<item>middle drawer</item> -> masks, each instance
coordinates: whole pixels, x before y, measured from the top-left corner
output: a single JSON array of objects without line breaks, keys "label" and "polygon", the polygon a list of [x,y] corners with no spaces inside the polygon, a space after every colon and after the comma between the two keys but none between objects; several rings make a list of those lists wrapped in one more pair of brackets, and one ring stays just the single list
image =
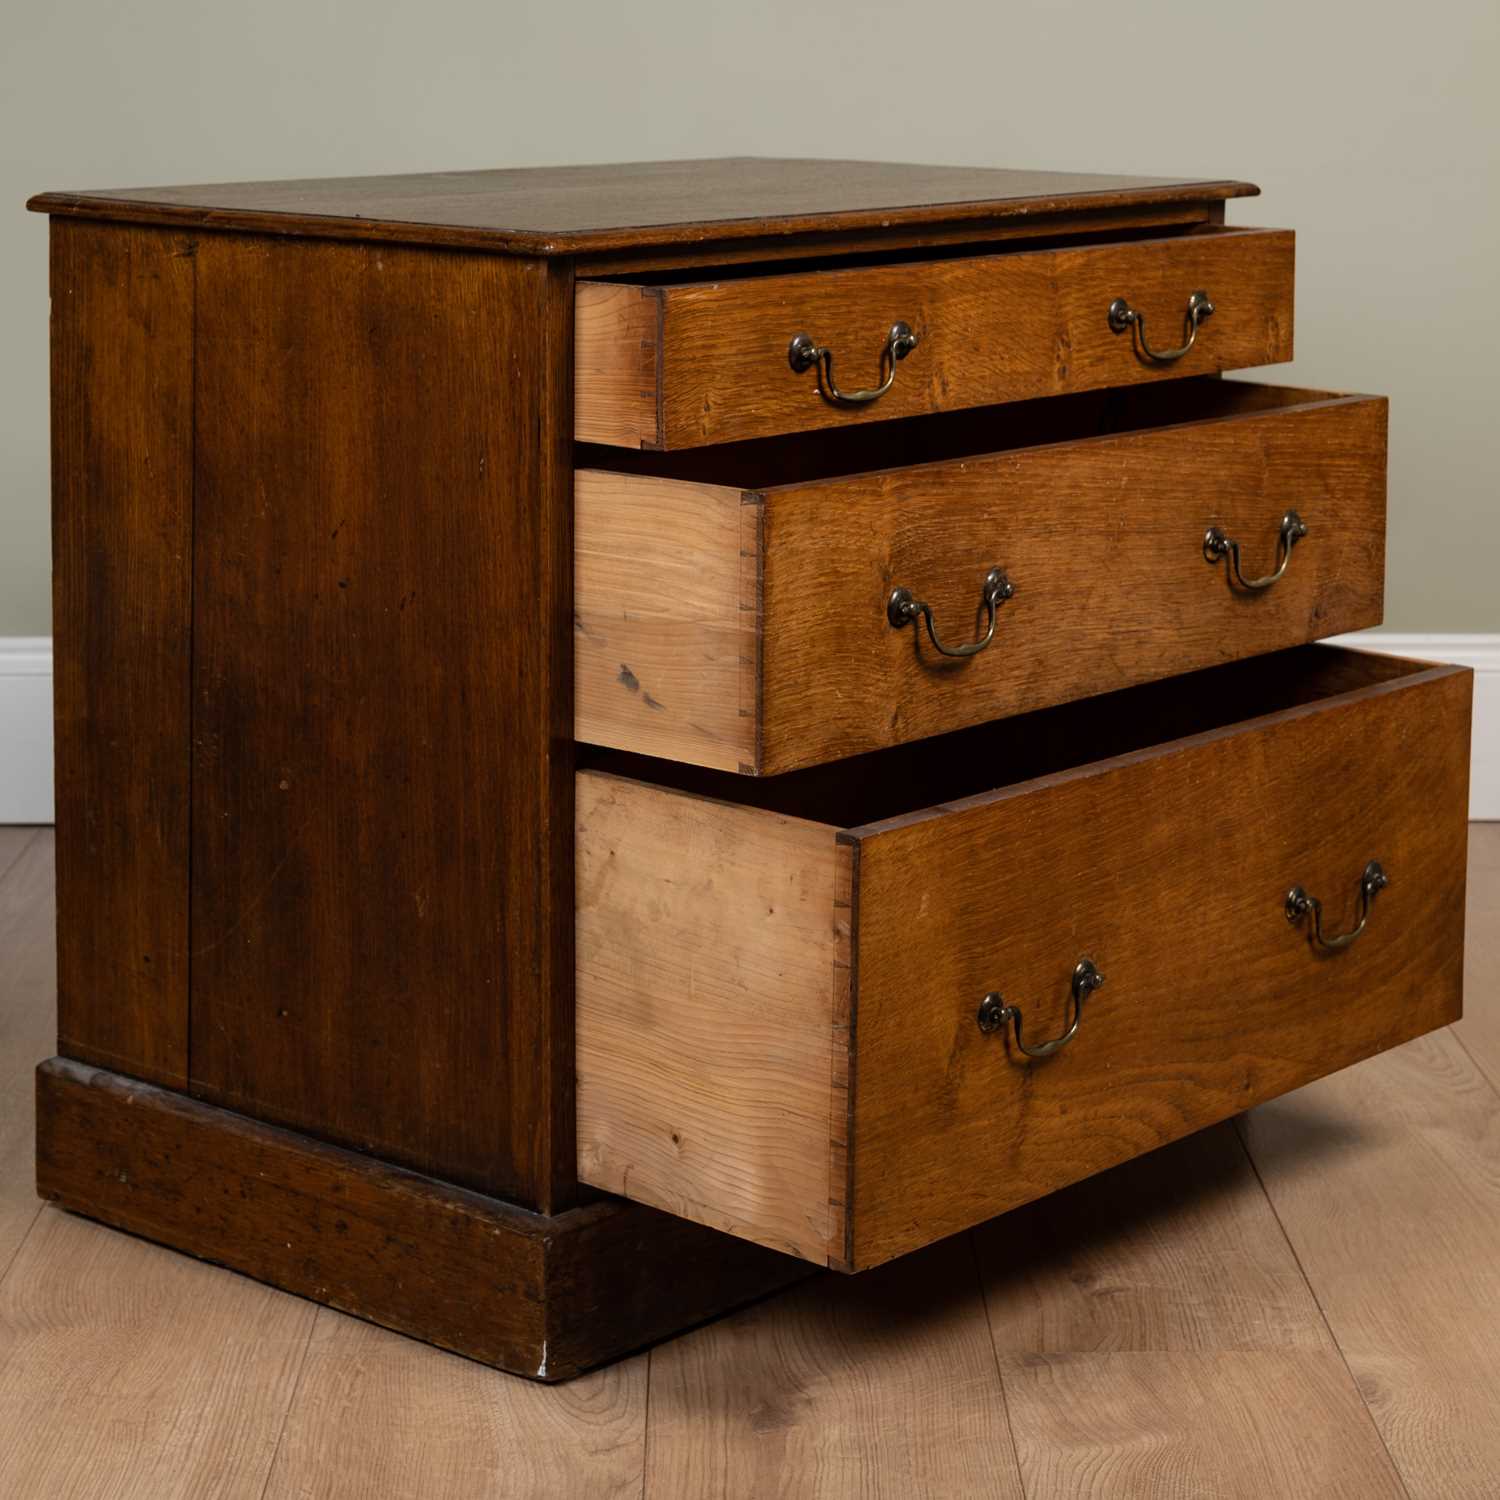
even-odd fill
[{"label": "middle drawer", "polygon": [[888,429],[751,443],[581,468],[575,476],[575,736],[583,741],[751,775],[784,772],[1380,623],[1383,602],[1387,401],[1378,398],[1206,379],[1011,406]]}]

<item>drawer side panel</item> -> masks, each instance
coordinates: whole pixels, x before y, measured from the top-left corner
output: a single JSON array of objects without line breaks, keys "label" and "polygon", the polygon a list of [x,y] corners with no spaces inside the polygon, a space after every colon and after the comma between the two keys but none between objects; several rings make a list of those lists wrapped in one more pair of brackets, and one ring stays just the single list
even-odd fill
[{"label": "drawer side panel", "polygon": [[581,741],[733,771],[758,770],[759,586],[760,506],[736,489],[580,469],[574,479],[575,539],[575,737]]},{"label": "drawer side panel", "polygon": [[830,828],[586,771],[577,777],[577,1096],[580,1181],[821,1264],[845,1258],[844,1183],[835,1180],[848,1117],[849,859]]},{"label": "drawer side panel", "polygon": [[574,344],[574,428],[576,440],[634,448],[660,447],[660,296],[652,288],[601,283],[581,283],[576,288]]}]

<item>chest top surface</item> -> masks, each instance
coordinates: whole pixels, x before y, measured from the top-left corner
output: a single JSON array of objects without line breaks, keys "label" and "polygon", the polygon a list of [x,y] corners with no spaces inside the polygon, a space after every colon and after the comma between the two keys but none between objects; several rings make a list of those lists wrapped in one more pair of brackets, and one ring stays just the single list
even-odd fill
[{"label": "chest top surface", "polygon": [[28,207],[52,214],[288,234],[351,236],[458,245],[526,255],[564,255],[740,239],[993,220],[1156,204],[1210,202],[1255,194],[1259,190],[1245,182],[810,159],[728,158],[707,160],[489,170],[50,193],[33,198]]}]

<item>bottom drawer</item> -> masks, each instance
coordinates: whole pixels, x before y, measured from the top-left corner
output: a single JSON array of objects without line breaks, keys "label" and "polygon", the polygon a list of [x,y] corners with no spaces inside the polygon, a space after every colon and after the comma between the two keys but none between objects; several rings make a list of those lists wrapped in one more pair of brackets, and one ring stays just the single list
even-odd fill
[{"label": "bottom drawer", "polygon": [[[577,780],[577,1028],[579,1175],[584,1182],[823,1264],[860,1270],[954,1232],[1452,1020],[1460,1015],[1471,675],[1464,671],[1314,645],[764,781],[598,751]],[[1026,1049],[1072,1032],[1047,1056]],[[1364,880],[1376,860],[1389,884]]]}]

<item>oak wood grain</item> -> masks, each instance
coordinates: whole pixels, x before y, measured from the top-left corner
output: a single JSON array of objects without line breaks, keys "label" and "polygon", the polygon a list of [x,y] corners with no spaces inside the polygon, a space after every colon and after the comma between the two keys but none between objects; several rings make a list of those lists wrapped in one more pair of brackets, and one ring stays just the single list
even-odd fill
[{"label": "oak wood grain", "polygon": [[36,836],[38,829],[32,826],[0,825],[0,885],[6,876],[19,860],[24,851]]},{"label": "oak wood grain", "polygon": [[729,1500],[813,1500],[999,1497],[1018,1500],[1023,1494],[970,1248],[957,1239],[869,1275],[837,1281],[824,1277],[775,1302],[758,1306],[652,1351],[645,1496],[654,1497],[713,1495]]},{"label": "oak wood grain", "polygon": [[1028,1493],[1095,1495],[1163,1494],[1252,1496],[1402,1495],[1392,1465],[1232,1125],[1224,1123],[1101,1174],[974,1230],[973,1239]]},{"label": "oak wood grain", "polygon": [[844,1261],[846,1231],[843,1181],[832,1176],[833,1142],[842,1140],[849,1107],[847,1066],[835,1062],[848,1048],[847,992],[849,955],[848,848],[836,845],[833,828],[702,799],[674,796],[622,778],[580,772],[577,793],[577,995],[579,1176],[582,1181],[820,1263]]},{"label": "oak wood grain", "polygon": [[658,428],[659,356],[658,327],[660,292],[655,288],[597,283],[578,285],[576,292],[576,331],[573,364],[575,437],[580,441],[638,446],[640,434]]},{"label": "oak wood grain", "polygon": [[32,1166],[35,1116],[31,1076],[35,1065],[53,1051],[56,1033],[55,981],[56,967],[53,834],[50,830],[0,827],[0,1279],[4,1275],[38,1213]]},{"label": "oak wood grain", "polygon": [[[965,258],[661,285],[656,334],[657,420],[631,434],[612,422],[607,433],[574,431],[578,439],[672,449],[817,429],[846,427],[927,413],[1273,363],[1292,358],[1293,235],[1282,230],[1206,229],[1197,234]],[[899,319],[910,325],[921,341],[898,366],[892,388],[878,400],[858,407],[836,406],[820,397],[813,372],[795,372],[788,362],[788,342],[800,332],[834,351],[834,376],[843,390],[876,385],[886,332]],[[1175,364],[1150,361],[1108,326],[1106,310],[1121,295],[1147,316],[1147,329],[1177,342],[1188,297],[1199,287],[1210,290],[1218,311],[1202,323],[1194,351]],[[638,389],[643,366],[633,325],[615,334],[624,346],[614,366],[597,360],[579,374],[589,408],[647,414]],[[592,345],[607,334],[591,326],[604,313],[588,301],[577,306],[576,336]]]},{"label": "oak wood grain", "polygon": [[[1500,1265],[1494,1253],[1500,1228],[1500,1099],[1454,1036],[1443,1032],[1373,1060],[1354,1074],[1331,1077],[1285,1101],[1254,1111],[1241,1122],[1245,1140],[1279,1218],[1412,1496],[1480,1500],[1494,1494],[1500,1471],[1500,1432],[1492,1418],[1500,1405],[1500,1345],[1493,1315],[1500,1302]],[[1487,975],[1483,998],[1491,1012],[1495,1005],[1493,978]]]},{"label": "oak wood grain", "polygon": [[1007,1356],[1284,1349],[1329,1351],[1335,1347],[1311,1292],[1231,1123],[1225,1122],[1099,1174],[976,1228],[972,1233],[997,1354]]},{"label": "oak wood grain", "polygon": [[571,281],[546,263],[445,251],[216,236],[199,246],[194,641],[193,1090],[202,1097],[541,1210],[566,1206],[576,1191],[572,1118],[571,512],[567,455]]},{"label": "oak wood grain", "polygon": [[58,897],[63,920],[58,973],[59,1049],[66,1055],[181,1088],[188,1075],[190,640],[193,456],[194,243],[171,231],[58,221],[51,226],[51,336],[54,670]]},{"label": "oak wood grain", "polygon": [[[1379,623],[1384,605],[1386,401],[1276,388],[1282,404],[1270,405],[1266,388],[1237,382],[1182,382],[1157,392],[1141,427],[1096,437],[1113,413],[1091,401],[1060,429],[995,433],[995,453],[967,454],[977,435],[962,425],[949,435],[959,454],[948,460],[880,469],[886,451],[876,444],[876,471],[795,484],[756,482],[757,462],[780,479],[778,453],[733,455],[721,466],[744,487],[584,468],[576,478],[577,735],[582,740],[724,769],[779,773]],[[998,564],[1014,583],[989,650],[960,663],[936,654],[920,627],[893,628],[885,612],[892,589],[902,585],[932,605],[940,635],[956,643],[979,634],[981,579]],[[1279,522],[1290,508],[1309,526],[1283,579],[1259,594],[1232,586],[1226,564],[1206,562],[1202,537],[1211,524],[1242,542],[1247,572],[1269,572],[1277,561]]]},{"label": "oak wood grain", "polygon": [[1209,1356],[1179,1351],[1025,1356],[1001,1359],[1019,1464],[1028,1495],[1087,1497],[1211,1496],[1215,1500],[1262,1500],[1271,1495],[1299,1500],[1404,1500],[1405,1491],[1336,1352],[1222,1351]]},{"label": "oak wood grain", "polygon": [[[1226,1398],[1244,1403],[1219,1422],[1200,1391],[1230,1377],[1215,1368],[1214,1343],[1229,1349],[1281,1344],[1281,1358],[1314,1348],[1319,1329],[1297,1319],[1296,1290],[1262,1254],[1272,1246],[1227,1156],[1208,1150],[1220,1129],[1164,1149],[997,1221],[975,1241],[989,1278],[990,1316],[1024,1355],[1050,1346],[1072,1354],[1078,1447],[1058,1467],[1085,1494],[1088,1435],[1122,1432],[1103,1419],[1134,1386],[1141,1419],[1122,1433],[1139,1458],[1108,1456],[1111,1474],[1137,1475],[1144,1494],[1196,1493],[1220,1493],[1244,1468],[1254,1482],[1267,1476],[1263,1444],[1284,1441],[1282,1411],[1301,1412],[1292,1447],[1326,1455],[1370,1425],[1340,1399],[1302,1406],[1308,1379],[1234,1381]],[[957,1264],[918,1255],[862,1277],[830,1278],[654,1351],[653,1399],[668,1419],[652,1429],[662,1475],[748,1473],[794,1494],[847,1490],[935,1461],[931,1434],[948,1431],[941,1399],[894,1413],[882,1400],[889,1339],[911,1348],[930,1320],[940,1325],[935,1367],[947,1341],[967,1352],[969,1321],[982,1330],[985,1313]],[[77,1340],[60,1353],[30,1335],[4,1377],[30,1431],[0,1424],[0,1450],[30,1453],[24,1494],[158,1493],[149,1481],[180,1461],[184,1436],[219,1453],[241,1420],[240,1385],[226,1378],[200,1389],[190,1430],[174,1419],[201,1368],[197,1310],[207,1307],[203,1337],[242,1342],[250,1322],[225,1325],[219,1304],[200,1295],[130,1296],[164,1258],[149,1244],[104,1234],[132,1259],[110,1273],[125,1305],[142,1311],[130,1337],[157,1352],[130,1408],[135,1424],[89,1466],[78,1463],[77,1407],[50,1398],[59,1367],[73,1354],[83,1364],[96,1327],[67,1308],[79,1295],[72,1276],[49,1278],[50,1256],[30,1256],[18,1273],[37,1287],[24,1295],[13,1275],[5,1294],[26,1305],[31,1328],[75,1326]],[[510,1449],[511,1389],[530,1389],[412,1345],[329,1337],[336,1315],[321,1314],[315,1332],[350,1363],[326,1372],[333,1389],[352,1398],[344,1428],[315,1435],[299,1425],[297,1396],[287,1418],[298,1462],[277,1481],[312,1495],[368,1493],[361,1481],[372,1472],[394,1484],[419,1473],[482,1475],[500,1450],[516,1475],[554,1476],[569,1458],[545,1416]],[[1364,1079],[1382,1071],[1371,1107],[1379,1143],[1373,1182],[1363,1155],[1373,1132],[1328,1093],[1332,1079],[1308,1089],[1309,1109],[1290,1121],[1295,1168],[1321,1217],[1325,1185],[1352,1265],[1383,1253],[1382,1228],[1402,1216],[1403,1188],[1381,1181],[1382,1161],[1408,1129],[1400,1094],[1413,1087],[1425,1094],[1424,1139],[1474,1140],[1480,1112],[1500,1107],[1424,1068],[1388,1073],[1373,1059],[1347,1074],[1356,1110]],[[1497,1307],[1474,1302],[1467,1235],[1445,1232],[1471,1212],[1472,1175],[1423,1158],[1424,1191],[1411,1213],[1427,1221],[1426,1252],[1417,1273],[1398,1267],[1360,1336],[1395,1379],[1438,1393],[1464,1372],[1441,1367],[1450,1319],[1474,1325],[1463,1349],[1497,1345]],[[1500,909],[1500,828],[1470,825],[1470,935],[1484,936],[1483,914]],[[1470,1462],[1470,1432],[1427,1446],[1423,1482],[1407,1481],[1411,1495],[1459,1495],[1474,1475],[1446,1468]],[[0,986],[1,1014],[22,1030],[50,1036],[50,991]],[[1494,965],[1471,964],[1463,1032],[1500,1008]],[[15,939],[41,953],[52,946],[50,909],[27,902]],[[1023,1356],[1009,1355],[1005,1401],[1013,1420],[1034,1397]],[[959,1390],[973,1414],[952,1440],[973,1429],[990,1441],[993,1399],[981,1384]],[[1399,1315],[1406,1290],[1420,1279],[1432,1300],[1414,1320]],[[30,1190],[30,1160],[0,1160],[16,1191]],[[1259,1493],[1322,1500],[1291,1478],[1279,1489],[1266,1478]],[[820,1414],[837,1414],[837,1446],[821,1440]],[[1118,1356],[1116,1370],[1086,1368],[1090,1351]],[[606,1399],[582,1398],[603,1431]],[[902,1277],[909,1264],[917,1273],[877,1296],[882,1277]],[[795,1363],[797,1402],[779,1400]],[[18,832],[0,829],[1,866]],[[534,1393],[549,1401],[579,1389],[572,1385]],[[113,1328],[115,1304],[100,1311],[97,1328]],[[461,1430],[445,1416],[445,1398],[466,1420]],[[822,1317],[843,1331],[838,1341],[822,1336]],[[645,1489],[647,1500],[674,1494],[665,1483]],[[323,1388],[309,1362],[302,1390]],[[1131,1351],[1175,1356],[1140,1365]],[[967,1302],[967,1319],[949,1315],[955,1298]],[[708,1392],[733,1383],[731,1396],[711,1402]],[[593,1473],[614,1473],[608,1455],[600,1455]],[[1483,1381],[1458,1399],[1484,1401]],[[935,1369],[940,1393],[957,1384]],[[318,1411],[338,1419],[320,1392]],[[1315,1465],[1306,1483],[1327,1480]]]},{"label": "oak wood grain", "polygon": [[[1385,575],[1386,403],[1379,398],[1345,398],[1011,453],[932,469],[894,470],[857,480],[766,493],[760,756],[767,772],[837,758],[1376,624],[1382,619]],[[1001,607],[993,646],[961,664],[935,653],[920,623],[893,629],[884,611],[893,587],[906,587],[932,606],[940,637],[951,643],[979,638],[981,580],[999,564],[1016,591]],[[1286,510],[1296,509],[1309,529],[1284,576],[1265,593],[1232,587],[1227,564],[1205,561],[1203,535],[1212,524],[1243,543],[1246,571],[1268,574],[1278,561],[1278,527]]]},{"label": "oak wood grain", "polygon": [[1259,191],[1248,183],[856,161],[738,158],[429,173],[40,194],[27,206],[40,212],[286,234],[425,242],[542,255],[562,255],[827,232],[1046,217],[1058,213],[1169,204],[1213,204]]},{"label": "oak wood grain", "polygon": [[[844,1269],[864,1269],[1003,1212],[1455,1018],[1460,1011],[1470,675],[1316,646],[1109,700],[1114,754],[1093,762],[1080,736],[1098,716],[1084,707],[990,727],[958,758],[947,744],[949,801],[882,817],[882,801],[922,794],[902,751],[823,771],[807,788],[741,778],[698,771],[683,789],[581,771],[579,832],[580,1176],[610,1190]],[[1107,976],[1072,1046],[1036,1065],[974,1021],[981,998],[992,991],[1021,1006],[1033,1041],[1063,1030],[1070,973],[1085,955]],[[1392,875],[1364,940],[1330,957],[1285,918],[1286,891],[1300,883],[1325,900],[1330,932],[1350,926],[1361,871],[1377,857]],[[858,825],[836,835],[855,851],[849,912],[835,905],[827,829],[794,813],[836,777],[848,782],[840,811]],[[823,1175],[818,1084],[831,1033],[852,1112],[836,1158],[848,1173],[842,1197]],[[830,983],[830,936],[852,925],[848,1034],[839,983]],[[830,1197],[845,1204],[843,1247],[822,1214]],[[1006,743],[1021,743],[1020,778],[1006,782]],[[959,795],[964,780],[984,777],[992,789]]]},{"label": "oak wood grain", "polygon": [[760,763],[760,510],[736,489],[579,469],[574,480],[575,577],[574,732],[578,739],[738,771],[754,771]]},{"label": "oak wood grain", "polygon": [[503,1378],[482,1367],[325,1310],[320,1311],[263,1500],[341,1500],[357,1496],[379,1496],[383,1500],[429,1500],[436,1496],[502,1496],[525,1500],[581,1495],[639,1500],[644,1460],[647,1361],[644,1355],[556,1388]]},{"label": "oak wood grain", "polygon": [[[1165,747],[859,831],[857,1084],[853,1130],[854,1264],[864,1267],[1008,1209],[1452,1020],[1460,1013],[1470,676],[1436,668]],[[974,1024],[979,998],[994,990],[1021,1007],[1035,1040],[1062,1031],[1072,967],[1088,955],[1108,981],[1089,1001],[1076,1044],[1035,1065]],[[1330,931],[1351,927],[1360,872],[1379,858],[1393,877],[1365,939],[1337,955],[1320,954],[1283,913],[1287,889],[1299,883],[1325,900]],[[978,880],[1000,851],[1004,877]]]},{"label": "oak wood grain", "polygon": [[317,1307],[54,1210],[44,1211],[0,1289],[0,1492],[10,1496],[84,1497],[108,1494],[121,1500],[260,1500]]},{"label": "oak wood grain", "polygon": [[637,1205],[597,1200],[556,1216],[542,1216],[171,1092],[54,1058],[38,1068],[37,1191],[63,1206],[500,1368],[541,1380],[557,1382],[806,1275],[805,1264]]}]

